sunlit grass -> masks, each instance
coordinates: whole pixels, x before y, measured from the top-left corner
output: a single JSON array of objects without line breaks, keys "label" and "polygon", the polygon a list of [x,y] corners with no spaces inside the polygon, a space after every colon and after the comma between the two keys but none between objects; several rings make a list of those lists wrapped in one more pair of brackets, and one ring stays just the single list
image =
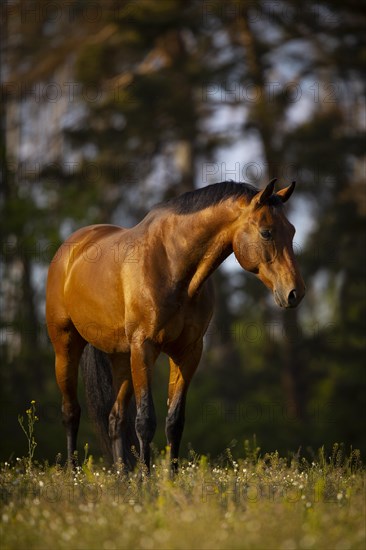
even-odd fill
[{"label": "sunlit grass", "polygon": [[2,549],[117,549],[122,548],[163,549],[203,548],[207,549],[276,548],[284,549],[301,548],[330,548],[334,549],[363,548],[365,543],[364,500],[364,477],[358,452],[353,450],[346,458],[336,445],[331,456],[326,457],[321,449],[317,459],[310,463],[303,459],[295,458],[290,461],[283,459],[276,453],[258,458],[256,451],[247,452],[241,460],[233,460],[229,451],[225,460],[211,464],[205,456],[200,457],[191,453],[190,459],[183,461],[179,474],[172,480],[169,473],[169,465],[166,452],[156,454],[150,478],[140,482],[139,471],[127,476],[94,462],[87,452],[83,463],[74,473],[57,464],[53,466],[36,464],[30,469],[28,457],[1,465],[2,512],[1,543]]}]

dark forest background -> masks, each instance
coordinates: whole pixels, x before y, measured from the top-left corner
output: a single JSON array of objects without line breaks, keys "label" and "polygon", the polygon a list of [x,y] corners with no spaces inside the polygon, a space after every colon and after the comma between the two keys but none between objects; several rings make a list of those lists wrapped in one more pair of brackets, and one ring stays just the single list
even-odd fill
[{"label": "dark forest background", "polygon": [[[301,236],[295,246],[308,291],[299,310],[278,310],[266,288],[230,260],[215,273],[218,306],[206,340],[204,357],[189,392],[183,455],[191,445],[196,452],[217,456],[228,447],[242,455],[244,442],[255,435],[262,451],[309,452],[336,442],[366,450],[365,433],[365,84],[362,74],[366,60],[364,3],[358,0],[340,1],[166,0],[37,2],[10,0],[1,6],[1,77],[2,81],[1,180],[1,302],[1,459],[24,455],[26,443],[16,418],[36,399],[39,419],[36,429],[37,457],[53,461],[58,452],[65,453],[65,438],[61,423],[60,398],[54,377],[53,356],[44,323],[44,296],[47,267],[57,247],[75,228],[92,223],[116,223],[129,227],[142,218],[154,203],[204,185],[228,179],[246,181],[261,187],[274,176],[282,187],[296,178],[298,185],[287,212]],[[154,385],[159,427],[154,441],[158,448],[164,447],[164,423],[167,389],[167,361],[162,356],[156,367]],[[99,454],[90,423],[83,414],[79,449],[88,441],[92,454]]]}]

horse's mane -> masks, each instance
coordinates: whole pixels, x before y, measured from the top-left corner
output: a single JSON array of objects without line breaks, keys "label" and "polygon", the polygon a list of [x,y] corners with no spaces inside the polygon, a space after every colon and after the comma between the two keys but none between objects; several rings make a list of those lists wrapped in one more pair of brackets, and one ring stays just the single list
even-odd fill
[{"label": "horse's mane", "polygon": [[[229,198],[235,199],[244,196],[250,199],[259,192],[259,189],[250,184],[246,183],[230,181],[219,182],[196,190],[187,192],[175,198],[170,199],[164,202],[158,204],[153,208],[167,208],[178,214],[187,214],[197,212],[211,206],[219,204]],[[270,198],[270,204],[274,205],[276,197],[274,196]]]}]

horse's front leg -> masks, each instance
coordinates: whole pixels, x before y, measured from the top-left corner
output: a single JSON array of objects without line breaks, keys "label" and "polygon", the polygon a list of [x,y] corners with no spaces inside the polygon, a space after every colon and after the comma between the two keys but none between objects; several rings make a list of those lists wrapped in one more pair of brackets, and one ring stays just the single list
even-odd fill
[{"label": "horse's front leg", "polygon": [[168,445],[170,446],[171,468],[173,474],[178,471],[178,465],[179,449],[184,427],[185,419],[185,411],[186,397],[190,382],[196,370],[200,360],[202,352],[202,339],[189,346],[183,352],[176,356],[172,355],[170,358],[170,371],[168,401],[168,414],[166,420],[166,434]]},{"label": "horse's front leg", "polygon": [[155,345],[150,340],[145,340],[139,345],[134,343],[131,347],[131,368],[132,378],[136,401],[136,407],[137,411],[135,424],[137,436],[139,440],[140,448],[140,458],[149,473],[150,469],[150,445],[155,433],[156,427],[156,418],[151,387],[152,369],[159,352]]}]

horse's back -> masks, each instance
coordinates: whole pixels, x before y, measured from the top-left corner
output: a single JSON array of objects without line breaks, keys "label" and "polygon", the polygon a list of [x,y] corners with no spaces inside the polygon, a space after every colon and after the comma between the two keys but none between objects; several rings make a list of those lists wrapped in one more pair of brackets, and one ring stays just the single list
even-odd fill
[{"label": "horse's back", "polygon": [[103,241],[103,239],[119,233],[120,234],[124,233],[127,229],[120,226],[115,225],[111,224],[94,224],[79,229],[72,233],[63,243],[60,248],[73,246],[73,248],[80,247],[85,247],[88,243],[92,243],[98,245],[98,243]]}]

